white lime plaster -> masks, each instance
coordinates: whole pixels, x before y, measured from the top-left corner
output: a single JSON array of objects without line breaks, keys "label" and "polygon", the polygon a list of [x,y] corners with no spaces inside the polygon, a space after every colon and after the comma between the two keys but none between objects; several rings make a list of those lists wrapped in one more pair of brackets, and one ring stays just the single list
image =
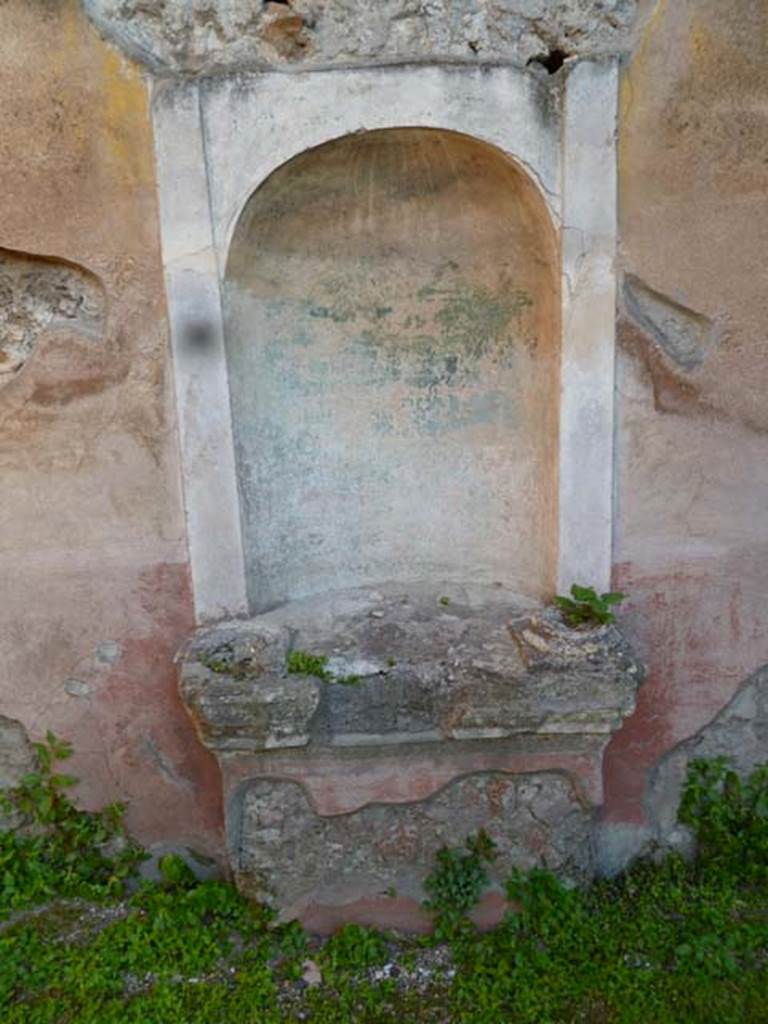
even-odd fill
[{"label": "white lime plaster", "polygon": [[577,63],[570,71],[565,92],[563,126],[562,328],[559,457],[559,590],[566,591],[573,582],[588,583],[607,590],[611,579],[614,457],[614,374],[617,211],[616,186],[616,128],[618,80],[617,61]]},{"label": "white lime plaster", "polygon": [[246,612],[245,583],[227,375],[224,350],[217,261],[211,233],[208,186],[197,87],[178,86],[167,90],[156,88],[153,106],[163,256],[172,339],[174,379],[181,447],[187,534],[196,614],[199,622]]}]

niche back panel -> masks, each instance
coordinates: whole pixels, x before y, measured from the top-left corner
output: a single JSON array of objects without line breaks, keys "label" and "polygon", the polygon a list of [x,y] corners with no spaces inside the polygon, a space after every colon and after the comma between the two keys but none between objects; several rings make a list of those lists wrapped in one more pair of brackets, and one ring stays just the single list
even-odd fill
[{"label": "niche back panel", "polygon": [[558,240],[541,194],[521,168],[496,148],[459,133],[432,129],[396,128],[354,134],[304,152],[277,169],[247,201],[232,238],[224,282],[224,323],[249,606],[254,613],[309,594],[396,579],[496,581],[534,598],[550,592],[555,584],[560,301]]}]

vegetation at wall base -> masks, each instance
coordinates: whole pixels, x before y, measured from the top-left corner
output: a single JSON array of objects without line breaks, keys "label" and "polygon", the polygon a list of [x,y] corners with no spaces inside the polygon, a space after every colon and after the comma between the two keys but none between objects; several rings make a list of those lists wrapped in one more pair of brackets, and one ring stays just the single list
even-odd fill
[{"label": "vegetation at wall base", "polygon": [[434,914],[436,939],[450,940],[458,938],[463,932],[472,931],[467,915],[478,902],[489,881],[486,865],[492,863],[496,855],[494,842],[484,830],[480,830],[477,835],[468,837],[465,851],[445,848],[438,852],[436,866],[423,883],[429,898],[424,903],[425,908]]},{"label": "vegetation at wall base", "polygon": [[113,803],[97,813],[87,813],[76,808],[65,791],[77,781],[71,776],[55,771],[56,764],[70,758],[71,746],[48,732],[45,742],[34,744],[39,769],[26,775],[18,787],[0,792],[0,815],[16,823],[16,828],[0,831],[0,916],[6,911],[37,903],[53,897],[77,897],[97,899],[121,895],[125,882],[145,855],[141,848],[126,836],[122,823],[124,807]]},{"label": "vegetation at wall base", "polygon": [[69,750],[50,735],[39,754],[42,766],[6,797],[5,812],[18,815],[17,824],[0,835],[0,1018],[4,1024],[273,1024],[284,1022],[383,1024],[402,1021],[468,1024],[758,1024],[768,1021],[768,769],[760,768],[743,781],[722,760],[692,763],[679,817],[697,833],[701,855],[692,864],[675,854],[639,863],[619,879],[597,882],[584,890],[570,888],[546,871],[519,872],[509,879],[506,893],[515,908],[495,931],[478,935],[466,916],[487,882],[484,866],[494,857],[491,837],[473,836],[465,848],[442,853],[427,888],[440,930],[436,936],[418,939],[382,934],[350,924],[325,941],[307,935],[296,923],[275,928],[269,911],[246,903],[227,882],[198,882],[178,857],[163,858],[160,883],[130,881],[140,854],[121,834],[118,811],[89,815],[75,809],[64,794],[71,780],[54,772],[54,762]]}]

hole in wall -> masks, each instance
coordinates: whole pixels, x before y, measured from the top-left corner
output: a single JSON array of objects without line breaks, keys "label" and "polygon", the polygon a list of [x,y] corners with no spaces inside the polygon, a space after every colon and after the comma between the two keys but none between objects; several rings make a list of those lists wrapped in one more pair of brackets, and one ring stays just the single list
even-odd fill
[{"label": "hole in wall", "polygon": [[553,48],[546,53],[534,56],[528,60],[527,66],[538,65],[542,67],[551,75],[560,70],[570,55],[564,50],[557,48]]}]

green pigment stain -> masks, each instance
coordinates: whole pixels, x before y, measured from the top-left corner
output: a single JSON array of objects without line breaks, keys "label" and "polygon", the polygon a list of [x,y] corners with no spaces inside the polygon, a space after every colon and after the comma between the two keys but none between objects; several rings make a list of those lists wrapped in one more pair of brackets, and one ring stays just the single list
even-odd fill
[{"label": "green pigment stain", "polygon": [[[511,320],[532,304],[530,297],[525,291],[519,290],[498,296],[484,288],[462,284],[450,292],[438,311],[435,318],[441,329],[441,339],[445,345],[458,349],[470,359],[478,360],[490,354],[498,345]],[[423,288],[419,293],[420,297],[428,290]]]}]

